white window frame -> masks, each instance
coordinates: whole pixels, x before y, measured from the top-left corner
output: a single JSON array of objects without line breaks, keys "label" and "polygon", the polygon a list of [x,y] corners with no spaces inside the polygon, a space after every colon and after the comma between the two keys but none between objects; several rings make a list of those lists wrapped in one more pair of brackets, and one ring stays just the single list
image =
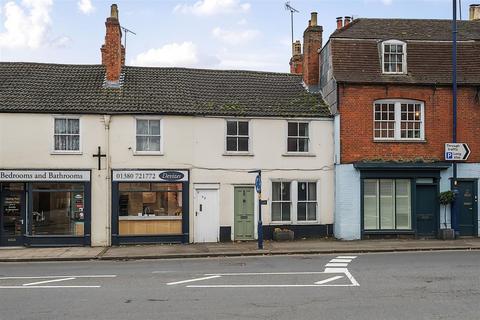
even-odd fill
[{"label": "white window frame", "polygon": [[[225,119],[224,136],[224,152],[227,156],[232,154],[237,155],[251,155],[251,149],[252,145],[251,140],[252,140],[251,133],[252,133],[251,128],[251,123],[250,119],[248,119],[228,118],[230,119]],[[231,151],[227,149],[227,137],[237,137],[235,138],[243,137],[247,137],[248,139],[248,150],[246,151]],[[248,136],[240,135],[239,134],[235,135],[228,135],[228,123],[229,121],[233,121],[237,122],[237,130],[238,128],[238,122],[247,122],[248,126]],[[238,148],[238,143],[237,145],[237,150]]]},{"label": "white window frame", "polygon": [[[423,101],[403,99],[382,99],[374,101],[373,105],[373,133],[372,131],[374,141],[425,141],[425,107]],[[394,117],[395,115],[394,138],[375,137],[375,104],[394,104]],[[420,138],[401,138],[401,104],[420,104]]]},{"label": "white window frame", "polygon": [[[164,122],[162,117],[148,116],[138,116],[134,117],[135,124],[134,125],[135,130],[134,131],[134,142],[135,148],[134,155],[163,155],[163,145],[164,137],[163,132]],[[141,151],[137,150],[137,120],[155,120],[159,121],[160,129],[160,150],[158,151]]]},{"label": "white window frame", "polygon": [[[407,45],[404,41],[397,40],[391,39],[393,40],[387,40],[382,42],[381,45],[381,63],[382,73],[385,74],[406,74],[407,72]],[[400,72],[396,72],[386,71],[385,68],[385,45],[402,45],[403,49],[402,48],[403,53],[402,58],[402,71]]]},{"label": "white window frame", "polygon": [[[285,139],[286,144],[285,146],[286,154],[290,154],[295,155],[295,154],[302,155],[307,155],[311,153],[311,122],[309,121],[295,120],[287,120],[286,133],[286,141]],[[288,148],[288,139],[291,138],[306,138],[303,136],[289,136],[288,129],[288,127],[290,123],[295,123],[299,124],[302,123],[306,123],[308,128],[307,129],[308,136],[307,137],[307,151],[289,151]]]},{"label": "white window frame", "polygon": [[[293,179],[289,180],[283,179],[271,179],[270,182],[271,191],[270,212],[270,225],[287,225],[296,224],[300,225],[304,224],[308,225],[313,224],[317,224],[320,220],[320,208],[319,204],[320,198],[320,180],[308,179]],[[312,183],[316,183],[316,201],[300,201],[303,202],[316,202],[316,220],[298,220],[298,188],[299,182]],[[273,201],[273,183],[290,183],[290,201]],[[273,220],[273,203],[281,203],[284,202],[290,202],[290,220]]]},{"label": "white window frame", "polygon": [[[52,131],[51,135],[52,139],[51,150],[51,154],[82,154],[82,124],[81,117],[76,115],[54,115],[52,118],[52,127],[51,125]],[[55,147],[55,120],[57,120],[58,119],[63,119],[67,120],[70,119],[75,119],[79,121],[79,149],[77,150],[56,150]]]}]

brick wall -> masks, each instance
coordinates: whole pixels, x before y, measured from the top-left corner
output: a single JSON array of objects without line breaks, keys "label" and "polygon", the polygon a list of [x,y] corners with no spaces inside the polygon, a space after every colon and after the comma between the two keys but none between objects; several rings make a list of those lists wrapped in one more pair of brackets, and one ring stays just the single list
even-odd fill
[{"label": "brick wall", "polygon": [[[427,160],[444,160],[444,144],[452,141],[452,100],[450,87],[417,86],[381,85],[339,85],[339,97],[341,121],[341,163],[350,163],[363,160],[401,160],[410,161],[422,159]],[[373,135],[373,104],[376,99],[396,99],[410,99],[423,101],[425,106],[425,142],[374,142]],[[458,98],[457,141],[469,144],[472,152],[467,162],[480,162],[480,105],[475,98],[477,92],[476,88],[468,87],[458,87]]]}]

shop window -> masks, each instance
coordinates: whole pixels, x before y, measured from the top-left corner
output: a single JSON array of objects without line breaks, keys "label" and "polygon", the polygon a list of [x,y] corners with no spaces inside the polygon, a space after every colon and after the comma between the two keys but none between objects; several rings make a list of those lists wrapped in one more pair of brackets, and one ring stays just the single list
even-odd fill
[{"label": "shop window", "polygon": [[80,236],[84,236],[84,224],[85,214],[84,210],[85,204],[84,189],[83,184],[75,183],[36,183],[32,184],[32,196],[33,201],[32,206],[32,235],[53,235]]},{"label": "shop window", "polygon": [[231,152],[249,152],[249,121],[227,120],[226,150],[226,151]]},{"label": "shop window", "polygon": [[288,122],[287,152],[309,152],[309,123],[305,122]]},{"label": "shop window", "polygon": [[148,152],[161,153],[161,119],[136,119],[136,152]]},{"label": "shop window", "polygon": [[272,221],[290,221],[291,213],[290,215],[291,205],[290,188],[291,182],[272,182]]},{"label": "shop window", "polygon": [[411,230],[411,184],[409,179],[365,179],[363,183],[364,229],[367,230]]},{"label": "shop window", "polygon": [[119,201],[118,205],[119,215],[119,235],[148,235],[177,234],[181,233],[182,215],[183,208],[182,205],[183,200],[182,183],[119,183]]},{"label": "shop window", "polygon": [[317,218],[317,199],[316,182],[298,182],[297,212],[297,221],[315,221]]},{"label": "shop window", "polygon": [[80,151],[80,119],[76,118],[62,118],[58,117],[54,119],[54,151],[59,152],[76,152]]}]

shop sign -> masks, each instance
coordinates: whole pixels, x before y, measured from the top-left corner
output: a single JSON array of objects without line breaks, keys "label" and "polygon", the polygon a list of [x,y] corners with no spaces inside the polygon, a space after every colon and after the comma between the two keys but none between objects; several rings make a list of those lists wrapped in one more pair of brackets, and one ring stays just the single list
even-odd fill
[{"label": "shop sign", "polygon": [[58,181],[62,182],[79,181],[90,181],[90,171],[68,170],[0,170],[0,181],[18,181],[25,182],[32,181]]},{"label": "shop sign", "polygon": [[112,180],[117,182],[128,181],[138,181],[136,182],[145,181],[160,181],[158,182],[167,181],[188,181],[188,171],[162,170],[114,170],[113,173]]}]

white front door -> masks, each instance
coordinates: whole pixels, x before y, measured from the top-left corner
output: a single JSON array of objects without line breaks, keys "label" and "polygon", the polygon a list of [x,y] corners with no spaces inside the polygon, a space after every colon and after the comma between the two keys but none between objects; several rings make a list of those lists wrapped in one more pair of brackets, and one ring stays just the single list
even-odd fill
[{"label": "white front door", "polygon": [[211,242],[219,242],[219,200],[218,189],[195,189],[194,235],[194,243]]}]

